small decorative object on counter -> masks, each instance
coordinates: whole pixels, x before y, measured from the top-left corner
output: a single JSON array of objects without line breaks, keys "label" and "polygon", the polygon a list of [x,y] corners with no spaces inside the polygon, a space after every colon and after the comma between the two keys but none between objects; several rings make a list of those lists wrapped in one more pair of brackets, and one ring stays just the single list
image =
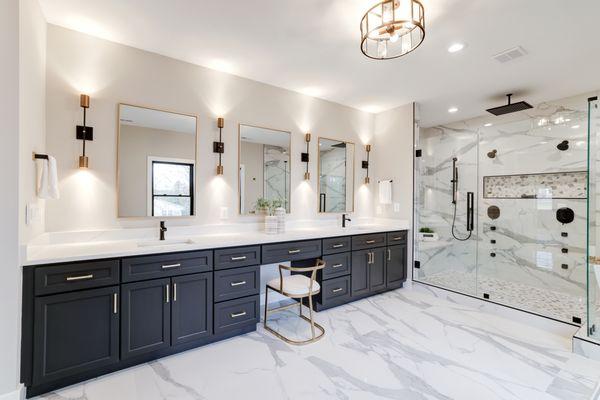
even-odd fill
[{"label": "small decorative object on counter", "polygon": [[418,234],[421,241],[436,241],[439,239],[438,234],[434,232],[431,228],[425,227],[420,228],[420,229]]},{"label": "small decorative object on counter", "polygon": [[277,233],[285,233],[285,220],[286,212],[285,208],[281,207],[279,207],[275,209],[275,215],[277,218]]},{"label": "small decorative object on counter", "polygon": [[277,231],[278,226],[277,221],[277,217],[272,215],[268,215],[266,216],[265,217],[265,233],[268,234],[277,234],[278,230]]}]

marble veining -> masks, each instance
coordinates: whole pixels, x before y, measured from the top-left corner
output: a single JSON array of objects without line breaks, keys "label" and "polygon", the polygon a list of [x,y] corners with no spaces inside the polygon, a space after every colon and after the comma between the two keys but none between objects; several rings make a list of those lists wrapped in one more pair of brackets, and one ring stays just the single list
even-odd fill
[{"label": "marble veining", "polygon": [[[427,288],[405,288],[318,313],[316,318],[327,330],[325,339],[308,346],[295,347],[287,345],[259,327],[256,332],[138,366],[45,395],[40,399],[59,400],[183,399],[203,400],[222,399],[316,399],[529,400],[589,400],[600,377],[600,363],[572,353],[570,335],[540,328],[534,324],[491,313],[477,307],[458,303]],[[298,321],[283,312],[274,323],[280,329],[287,329],[302,335]]]}]

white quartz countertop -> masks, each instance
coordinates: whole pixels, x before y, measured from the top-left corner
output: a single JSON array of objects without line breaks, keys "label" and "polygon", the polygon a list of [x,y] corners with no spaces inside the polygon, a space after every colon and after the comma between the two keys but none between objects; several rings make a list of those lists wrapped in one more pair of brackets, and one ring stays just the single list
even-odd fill
[{"label": "white quartz countertop", "polygon": [[166,253],[262,244],[365,234],[410,229],[407,221],[398,220],[392,223],[378,224],[370,224],[344,228],[331,226],[318,226],[287,229],[285,233],[270,235],[258,230],[231,230],[223,232],[209,233],[205,232],[199,233],[195,232],[183,235],[176,233],[170,236],[168,231],[166,244],[161,244],[154,238],[127,238],[113,239],[108,235],[104,235],[89,241],[68,241],[64,243],[38,243],[28,245],[26,249],[26,257],[21,265],[37,265],[97,259]]}]

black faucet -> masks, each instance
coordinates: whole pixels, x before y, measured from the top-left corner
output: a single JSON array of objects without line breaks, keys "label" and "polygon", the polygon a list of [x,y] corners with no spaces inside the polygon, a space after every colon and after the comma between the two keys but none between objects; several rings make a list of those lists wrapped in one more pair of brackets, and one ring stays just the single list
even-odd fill
[{"label": "black faucet", "polygon": [[160,221],[160,240],[163,241],[165,240],[165,232],[168,230],[165,225],[165,221]]},{"label": "black faucet", "polygon": [[342,227],[345,228],[346,226],[346,221],[350,222],[351,220],[351,219],[347,217],[345,213],[343,214],[342,215]]}]

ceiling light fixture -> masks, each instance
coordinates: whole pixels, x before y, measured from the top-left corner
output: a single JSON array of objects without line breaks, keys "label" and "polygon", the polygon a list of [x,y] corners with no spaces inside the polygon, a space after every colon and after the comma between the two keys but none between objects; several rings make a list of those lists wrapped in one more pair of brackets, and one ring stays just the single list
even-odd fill
[{"label": "ceiling light fixture", "polygon": [[457,107],[452,107],[448,109],[448,112],[451,113],[455,113],[459,110],[458,109]]},{"label": "ceiling light fixture", "polygon": [[493,125],[492,123],[488,123],[484,124],[484,127],[489,127]]},{"label": "ceiling light fixture", "polygon": [[455,43],[450,46],[449,45],[448,52],[451,53],[455,53],[460,51],[464,49],[465,45],[462,43]]},{"label": "ceiling light fixture", "polygon": [[419,0],[385,0],[370,8],[362,17],[360,26],[361,32],[361,51],[367,57],[380,60],[398,58],[414,50],[423,42],[425,35],[424,7]]}]

